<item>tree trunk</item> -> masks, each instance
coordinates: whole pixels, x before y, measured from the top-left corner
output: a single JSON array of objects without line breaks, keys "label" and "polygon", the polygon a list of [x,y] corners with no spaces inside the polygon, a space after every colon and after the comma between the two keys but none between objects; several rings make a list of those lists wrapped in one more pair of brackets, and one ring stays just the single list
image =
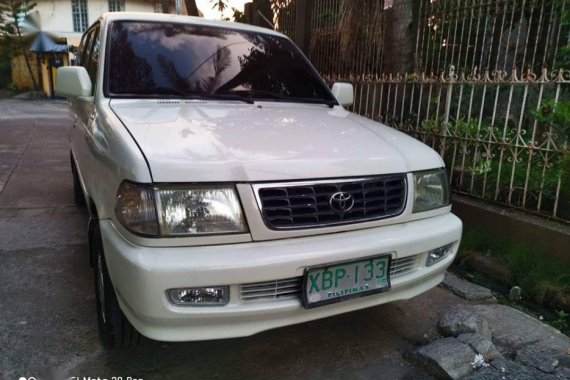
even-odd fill
[{"label": "tree trunk", "polygon": [[[253,25],[259,26],[272,29],[274,28],[272,20],[273,20],[273,12],[271,8],[271,4],[269,0],[253,0],[253,9],[254,7],[253,16]],[[311,3],[313,1],[303,0],[303,3]]]},{"label": "tree trunk", "polygon": [[[15,25],[18,37],[18,45],[22,47],[22,50],[27,68],[33,84],[34,90],[39,90],[39,87],[35,77],[34,77],[29,60],[28,52],[24,45],[19,26],[17,20],[18,15],[16,14],[14,15],[13,16],[15,21]],[[40,73],[38,70],[38,80],[39,78]]]},{"label": "tree trunk", "polygon": [[166,13],[166,14],[170,13],[171,5],[172,1],[170,0],[159,0],[160,7],[161,13]]},{"label": "tree trunk", "polygon": [[184,0],[189,17],[190,16],[200,16],[200,14],[196,4],[196,1],[194,0]]},{"label": "tree trunk", "polygon": [[414,71],[414,52],[418,17],[419,1],[415,0],[400,0],[391,7],[385,10],[384,42],[383,69],[384,72],[398,73],[405,73]]}]

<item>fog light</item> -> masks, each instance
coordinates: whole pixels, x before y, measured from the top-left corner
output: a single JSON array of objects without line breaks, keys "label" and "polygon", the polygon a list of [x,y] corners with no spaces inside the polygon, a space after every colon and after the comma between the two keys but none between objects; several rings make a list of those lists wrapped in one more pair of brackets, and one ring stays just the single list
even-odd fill
[{"label": "fog light", "polygon": [[181,306],[222,306],[227,304],[229,299],[229,286],[223,286],[219,287],[186,288],[170,289],[166,292],[171,303]]},{"label": "fog light", "polygon": [[452,251],[453,247],[455,243],[452,243],[435,249],[428,252],[428,255],[426,265],[428,267],[440,261],[449,255]]}]

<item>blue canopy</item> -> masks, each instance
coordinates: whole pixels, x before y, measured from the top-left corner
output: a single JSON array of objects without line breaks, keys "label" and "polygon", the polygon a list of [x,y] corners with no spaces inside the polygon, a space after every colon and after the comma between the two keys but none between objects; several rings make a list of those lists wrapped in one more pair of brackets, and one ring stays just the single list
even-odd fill
[{"label": "blue canopy", "polygon": [[30,51],[38,53],[65,53],[69,51],[69,46],[64,44],[57,44],[44,32],[39,32],[30,49]]}]

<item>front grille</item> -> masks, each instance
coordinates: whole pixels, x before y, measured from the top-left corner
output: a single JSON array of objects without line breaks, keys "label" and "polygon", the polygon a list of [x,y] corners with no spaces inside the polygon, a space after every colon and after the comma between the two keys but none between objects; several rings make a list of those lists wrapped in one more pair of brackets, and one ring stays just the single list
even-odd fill
[{"label": "front grille", "polygon": [[[300,299],[302,291],[302,283],[303,277],[295,277],[286,279],[248,284],[241,285],[240,294],[241,301],[246,303],[257,302],[282,300],[283,299]],[[391,278],[400,276],[410,272],[416,267],[420,256],[418,255],[397,259],[393,259],[391,263],[390,274]]]},{"label": "front grille", "polygon": [[[265,185],[257,185],[256,187],[264,221],[269,228],[276,229],[288,229],[317,227],[361,222],[392,217],[400,214],[404,209],[406,201],[406,174],[397,174],[372,177],[361,179],[333,181],[321,181],[310,183],[300,183]],[[331,198],[340,194],[348,200],[343,203]]]},{"label": "front grille", "polygon": [[302,285],[302,277],[296,277],[287,279],[265,282],[254,283],[241,285],[240,293],[240,297],[243,302],[250,302],[283,299],[300,297]]},{"label": "front grille", "polygon": [[393,278],[407,273],[414,269],[418,262],[419,258],[418,254],[414,256],[410,256],[403,258],[397,259],[393,259],[391,264],[390,271],[390,276]]}]

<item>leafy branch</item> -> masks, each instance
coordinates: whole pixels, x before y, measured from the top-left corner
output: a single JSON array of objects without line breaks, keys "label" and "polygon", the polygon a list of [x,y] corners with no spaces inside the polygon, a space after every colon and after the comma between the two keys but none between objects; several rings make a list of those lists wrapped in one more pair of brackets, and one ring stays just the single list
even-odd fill
[{"label": "leafy branch", "polygon": [[27,44],[28,41],[23,37],[19,22],[20,19],[25,18],[36,5],[36,3],[31,3],[25,0],[0,0],[0,39],[1,43],[7,50],[8,56],[11,58],[19,55],[23,55],[27,68],[35,90],[39,89],[37,81],[32,71],[30,61],[29,52]]}]

